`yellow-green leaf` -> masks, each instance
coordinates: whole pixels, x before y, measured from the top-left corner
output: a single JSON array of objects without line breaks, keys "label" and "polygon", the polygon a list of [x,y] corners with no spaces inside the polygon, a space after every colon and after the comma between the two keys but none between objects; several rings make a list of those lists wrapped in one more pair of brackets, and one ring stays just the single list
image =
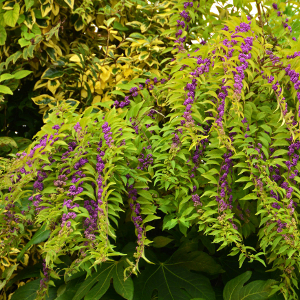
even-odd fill
[{"label": "yellow-green leaf", "polygon": [[20,7],[20,6],[17,2],[14,6],[13,10],[8,10],[10,11],[5,12],[5,14],[3,15],[5,23],[9,26],[11,27],[15,27],[17,21],[19,17]]},{"label": "yellow-green leaf", "polygon": [[8,94],[12,95],[13,93],[9,87],[2,85],[0,85],[0,93],[7,94]]}]

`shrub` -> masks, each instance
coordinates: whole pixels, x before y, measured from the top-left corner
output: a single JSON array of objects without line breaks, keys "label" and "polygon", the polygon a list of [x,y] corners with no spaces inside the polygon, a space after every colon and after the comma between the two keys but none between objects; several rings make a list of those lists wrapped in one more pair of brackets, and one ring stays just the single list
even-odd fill
[{"label": "shrub", "polygon": [[[257,4],[258,20],[244,13],[248,8],[241,8],[240,18],[233,16],[216,24],[215,32],[200,44],[190,44],[190,32],[196,31],[202,8],[198,2],[181,2],[171,8],[171,29],[161,35],[175,35],[173,49],[174,59],[161,70],[162,77],[141,78],[118,84],[112,94],[117,95],[114,101],[106,101],[78,111],[79,101],[66,101],[54,98],[46,123],[26,151],[9,161],[2,176],[2,201],[5,206],[1,214],[2,258],[13,252],[18,253],[17,261],[24,262],[27,248],[38,244],[43,261],[41,280],[31,281],[15,292],[15,296],[28,289],[38,290],[38,299],[44,299],[47,291],[61,297],[76,299],[100,299],[109,289],[111,277],[115,292],[127,299],[177,299],[215,299],[223,294],[224,300],[282,297],[286,299],[297,299],[299,264],[298,234],[299,164],[299,109],[300,93],[298,45],[286,14],[295,14],[291,7],[282,2],[268,6]],[[80,60],[82,66],[94,62],[86,47],[79,45],[73,60]],[[231,274],[227,265],[237,263],[241,269],[237,277]],[[255,270],[256,280],[244,286],[253,273],[244,269],[245,264]],[[3,268],[3,272],[15,273],[19,265],[12,264],[10,268]],[[267,20],[264,14],[266,9],[270,16]],[[271,279],[262,274],[269,271]],[[231,260],[226,255],[240,257]],[[134,230],[137,240],[131,238]],[[137,275],[132,282],[131,274]],[[216,253],[215,244],[220,245]],[[62,65],[61,74],[66,71]]]}]

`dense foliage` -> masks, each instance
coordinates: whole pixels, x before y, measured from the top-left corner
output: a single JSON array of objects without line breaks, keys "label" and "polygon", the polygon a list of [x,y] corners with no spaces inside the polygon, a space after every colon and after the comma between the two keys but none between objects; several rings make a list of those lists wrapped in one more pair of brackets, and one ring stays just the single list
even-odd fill
[{"label": "dense foliage", "polygon": [[[218,6],[218,15],[209,12],[215,1],[167,1],[163,2],[123,1],[32,1],[25,2],[3,1],[0,8],[1,53],[2,57],[0,81],[4,109],[13,111],[15,91],[23,85],[30,87],[23,98],[40,108],[44,124],[29,145],[17,153],[15,140],[8,136],[2,137],[3,143],[16,148],[9,156],[2,159],[0,219],[1,299],[88,299],[179,299],[183,300],[298,299],[298,281],[300,265],[298,206],[300,196],[299,127],[300,114],[299,45],[299,4],[295,2],[256,2],[257,16],[251,16],[251,2],[239,1]],[[4,125],[4,133],[12,128]]]}]

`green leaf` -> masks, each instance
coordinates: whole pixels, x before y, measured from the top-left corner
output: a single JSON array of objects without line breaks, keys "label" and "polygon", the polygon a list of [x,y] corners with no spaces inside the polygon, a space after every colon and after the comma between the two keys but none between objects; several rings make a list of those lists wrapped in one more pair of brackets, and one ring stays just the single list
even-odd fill
[{"label": "green leaf", "polygon": [[128,90],[129,90],[134,87],[135,87],[137,86],[131,83],[127,83],[125,84],[118,84],[117,87],[121,89]]},{"label": "green leaf", "polygon": [[5,40],[6,42],[7,35],[6,31],[4,27],[0,25],[0,43],[1,47],[3,45],[5,45]]},{"label": "green leaf", "polygon": [[21,79],[27,76],[33,72],[31,71],[26,70],[22,70],[17,72],[13,74],[11,75],[13,75],[15,79]]},{"label": "green leaf", "polygon": [[118,22],[116,21],[115,20],[113,28],[117,30],[124,31],[128,31],[129,29],[128,27],[124,26]]},{"label": "green leaf", "polygon": [[257,199],[257,195],[255,193],[251,193],[247,195],[240,199],[241,200],[248,200]]},{"label": "green leaf", "polygon": [[13,94],[12,90],[8,87],[3,85],[0,85],[0,93],[13,95]]},{"label": "green leaf", "polygon": [[81,277],[74,279],[68,282],[65,286],[65,288],[57,298],[54,299],[56,300],[70,300],[74,297],[80,286],[84,280],[85,279],[84,276],[81,276]]},{"label": "green leaf", "polygon": [[133,282],[130,276],[124,283],[124,260],[121,259],[120,261],[116,262],[103,263],[98,271],[94,273],[83,282],[76,294],[72,300],[79,300],[83,298],[83,296],[85,300],[97,300],[101,298],[105,294],[109,287],[111,278],[113,278],[113,284],[116,292],[126,299],[131,300],[133,297]]},{"label": "green leaf", "polygon": [[250,283],[245,286],[244,285],[250,278],[252,274],[252,271],[247,271],[231,280],[226,284],[223,293],[224,300],[267,300],[269,294],[271,290],[271,286],[277,281],[271,279],[266,281],[262,280],[257,280]]},{"label": "green leaf", "polygon": [[161,248],[166,246],[168,244],[174,240],[167,237],[162,236],[158,236],[153,239],[153,247],[157,248]]},{"label": "green leaf", "polygon": [[144,36],[141,34],[137,32],[133,32],[135,33],[130,34],[130,37],[138,39],[146,40],[145,36]]},{"label": "green leaf", "polygon": [[26,300],[35,300],[37,296],[37,294],[36,294],[39,289],[40,285],[40,279],[36,279],[38,280],[35,280],[25,284],[25,285],[18,288],[11,298],[11,300],[21,300],[19,299]]},{"label": "green leaf", "polygon": [[11,74],[7,73],[3,74],[0,76],[0,82],[6,80],[8,80],[13,78],[15,77]]},{"label": "green leaf", "polygon": [[208,174],[204,174],[200,175],[203,176],[203,177],[208,179],[209,181],[209,183],[218,184],[218,182],[215,176]]},{"label": "green leaf", "polygon": [[115,90],[111,92],[111,94],[115,94],[120,95],[124,97],[126,96],[124,92],[117,90]]},{"label": "green leaf", "polygon": [[[208,279],[203,275],[191,272],[185,268],[174,264],[165,263],[161,263],[158,265],[147,265],[145,270],[137,278],[135,286],[135,299],[152,300],[151,296],[154,290],[158,290],[158,299],[169,300],[190,300],[191,298],[200,297],[206,300],[215,300],[215,295]],[[186,294],[183,289],[187,292]]]},{"label": "green leaf", "polygon": [[278,149],[280,150],[276,150],[273,154],[272,157],[274,157],[286,154],[288,151],[289,150],[282,149]]},{"label": "green leaf", "polygon": [[51,232],[50,230],[45,230],[46,226],[47,225],[43,225],[34,235],[32,238],[26,245],[23,249],[18,255],[17,257],[17,261],[19,261],[23,256],[26,251],[31,245],[40,243],[48,239],[49,236]]},{"label": "green leaf", "polygon": [[63,75],[63,71],[61,71],[54,69],[51,68],[47,69],[41,77],[41,79],[53,79],[61,77]]},{"label": "green leaf", "polygon": [[15,27],[16,24],[19,17],[20,7],[21,6],[17,3],[15,3],[13,10],[10,10],[4,13],[3,17],[6,24],[11,27]]},{"label": "green leaf", "polygon": [[186,268],[190,270],[208,273],[208,274],[213,275],[223,272],[221,266],[215,262],[214,258],[208,254],[202,251],[190,251],[185,248],[181,249],[179,248],[172,256],[168,262],[168,263],[172,262],[177,265]]},{"label": "green leaf", "polygon": [[27,12],[34,4],[34,0],[25,0],[26,10]]}]

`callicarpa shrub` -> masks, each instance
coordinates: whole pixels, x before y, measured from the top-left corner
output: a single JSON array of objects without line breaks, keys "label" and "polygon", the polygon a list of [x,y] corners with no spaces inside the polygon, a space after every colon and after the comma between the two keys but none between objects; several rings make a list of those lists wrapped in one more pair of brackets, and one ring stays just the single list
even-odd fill
[{"label": "callicarpa shrub", "polygon": [[[197,17],[201,12],[200,2],[181,1],[172,8],[171,29],[161,34],[175,37],[174,44],[168,51],[175,54],[173,60],[161,71],[169,77],[134,80],[117,86],[115,94],[121,96],[115,100],[90,106],[81,113],[75,111],[78,104],[72,105],[58,100],[46,123],[36,135],[36,139],[26,150],[7,162],[1,178],[1,251],[3,284],[8,292],[15,282],[29,278],[29,282],[13,291],[12,300],[33,289],[33,299],[116,299],[121,296],[126,299],[228,299],[298,299],[299,253],[298,207],[299,197],[299,122],[300,116],[299,43],[293,34],[292,23],[286,16],[289,7],[284,3],[265,2],[261,5],[257,3],[258,18],[253,18],[243,12],[219,23],[210,37],[198,44],[188,44],[190,32],[197,31]],[[255,280],[244,286],[253,273],[247,270],[233,279],[226,266],[227,255],[234,256],[241,270],[245,264],[267,275],[257,275]],[[21,268],[33,247],[38,247],[40,258],[33,265],[35,271]],[[270,16],[270,23],[266,17],[260,9],[266,9]],[[15,253],[14,264],[9,265],[9,259]],[[165,253],[156,250],[167,246]],[[135,232],[135,239],[127,232]],[[114,290],[110,289],[111,278]]]}]

